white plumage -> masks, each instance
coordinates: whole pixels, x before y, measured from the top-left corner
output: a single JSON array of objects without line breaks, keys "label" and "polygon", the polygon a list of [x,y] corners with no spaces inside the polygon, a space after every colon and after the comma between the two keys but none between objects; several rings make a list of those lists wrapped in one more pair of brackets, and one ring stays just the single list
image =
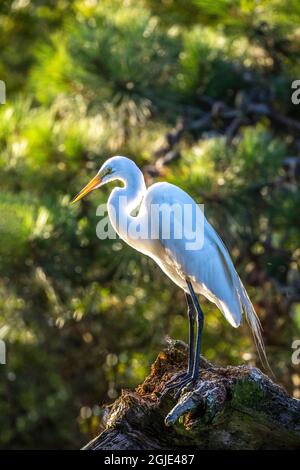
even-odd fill
[{"label": "white plumage", "polygon": [[[121,238],[135,249],[151,257],[172,281],[189,294],[188,280],[196,293],[203,295],[217,306],[230,324],[234,327],[239,327],[244,312],[253,332],[256,343],[265,356],[260,324],[254,309],[246,291],[235,269],[229,254],[221,239],[214,229],[208,222],[195,202],[189,195],[177,186],[165,182],[153,184],[147,189],[141,172],[133,161],[125,157],[116,156],[111,158],[104,163],[96,176],[79,194],[74,201],[78,200],[92,190],[110,181],[119,180],[123,182],[124,187],[115,187],[112,191],[108,200],[108,212],[112,225]],[[168,207],[174,206],[182,208],[182,212],[169,219],[170,231],[170,237],[164,238],[161,231],[161,227],[157,227],[157,220],[153,217],[152,206],[165,207],[166,211],[162,211],[160,221],[169,216]],[[195,237],[194,228],[196,220],[202,221],[204,237],[202,245],[196,249],[190,250],[187,245]],[[185,226],[185,221],[182,217],[185,206],[191,209],[189,222],[190,228]],[[178,229],[184,232],[182,237],[177,239],[174,235]],[[148,233],[147,237],[137,237],[139,233]],[[131,214],[138,209],[137,215]],[[156,232],[156,238],[150,237]],[[150,235],[149,231],[149,225],[152,231]]]}]

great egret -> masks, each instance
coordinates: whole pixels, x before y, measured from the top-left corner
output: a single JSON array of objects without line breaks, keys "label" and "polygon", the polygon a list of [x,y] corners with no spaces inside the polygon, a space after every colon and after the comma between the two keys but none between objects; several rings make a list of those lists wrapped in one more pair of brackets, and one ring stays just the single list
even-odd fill
[{"label": "great egret", "polygon": [[[168,389],[176,388],[180,389],[198,378],[200,365],[201,336],[204,320],[204,316],[196,294],[201,294],[216,304],[230,324],[235,328],[240,325],[243,312],[245,314],[253,333],[256,344],[265,356],[260,323],[246,291],[235,269],[229,254],[220,237],[206,219],[193,199],[185,192],[177,186],[164,182],[154,183],[147,190],[142,172],[132,160],[122,156],[116,156],[107,160],[101,167],[97,174],[80,192],[72,202],[76,202],[92,191],[111,181],[120,180],[125,186],[114,188],[109,197],[107,207],[111,223],[114,229],[123,240],[137,250],[151,257],[175,284],[184,290],[187,302],[189,322],[189,344],[188,367],[186,373],[173,378],[168,385]],[[174,235],[175,231],[184,224],[183,217],[175,215],[170,223],[173,229],[167,237],[162,236],[162,231],[158,224],[157,216],[154,219],[152,207],[167,207],[174,205],[182,209],[187,206],[191,208],[189,222],[195,223],[198,215],[203,222],[203,245],[196,249],[191,249],[187,242],[191,239],[186,234],[180,237]],[[196,340],[194,333],[195,318],[197,323]],[[143,228],[151,226],[151,233]],[[132,214],[134,210],[139,210],[137,215]],[[148,236],[136,236],[142,233]]]}]

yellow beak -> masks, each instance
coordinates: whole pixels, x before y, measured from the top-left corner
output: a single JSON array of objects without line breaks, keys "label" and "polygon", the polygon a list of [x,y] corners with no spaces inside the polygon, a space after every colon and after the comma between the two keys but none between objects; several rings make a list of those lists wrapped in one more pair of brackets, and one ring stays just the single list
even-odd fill
[{"label": "yellow beak", "polygon": [[88,194],[93,190],[101,183],[101,179],[99,175],[96,175],[80,192],[76,195],[72,201],[72,203],[74,203],[78,201]]}]

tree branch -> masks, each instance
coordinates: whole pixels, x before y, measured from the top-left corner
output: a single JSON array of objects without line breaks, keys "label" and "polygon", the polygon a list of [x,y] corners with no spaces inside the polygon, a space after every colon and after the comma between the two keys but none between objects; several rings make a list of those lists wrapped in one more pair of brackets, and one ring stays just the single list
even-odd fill
[{"label": "tree branch", "polygon": [[246,366],[217,367],[202,358],[200,378],[192,388],[183,391],[177,403],[170,391],[162,400],[159,395],[164,391],[166,384],[175,373],[185,370],[187,359],[186,347],[182,342],[172,341],[166,350],[159,354],[151,369],[151,373],[135,391],[125,390],[110,408],[105,430],[84,448],[93,450],[176,449],[191,447],[198,449],[300,449],[300,401],[291,397],[279,386],[274,383],[257,368]]}]

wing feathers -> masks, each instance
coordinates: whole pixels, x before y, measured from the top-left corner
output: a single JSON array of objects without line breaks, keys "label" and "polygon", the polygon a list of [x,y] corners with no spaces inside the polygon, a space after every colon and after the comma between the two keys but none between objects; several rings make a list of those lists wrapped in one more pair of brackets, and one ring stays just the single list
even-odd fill
[{"label": "wing feathers", "polygon": [[216,244],[219,252],[223,258],[227,271],[231,274],[232,287],[238,297],[240,308],[240,312],[245,314],[247,320],[253,335],[254,341],[262,363],[271,370],[266,354],[265,347],[262,335],[262,329],[261,324],[246,290],[238,274],[235,269],[232,261],[227,249],[222,240],[215,230],[210,225],[210,229],[214,232],[214,237],[217,241]]}]

